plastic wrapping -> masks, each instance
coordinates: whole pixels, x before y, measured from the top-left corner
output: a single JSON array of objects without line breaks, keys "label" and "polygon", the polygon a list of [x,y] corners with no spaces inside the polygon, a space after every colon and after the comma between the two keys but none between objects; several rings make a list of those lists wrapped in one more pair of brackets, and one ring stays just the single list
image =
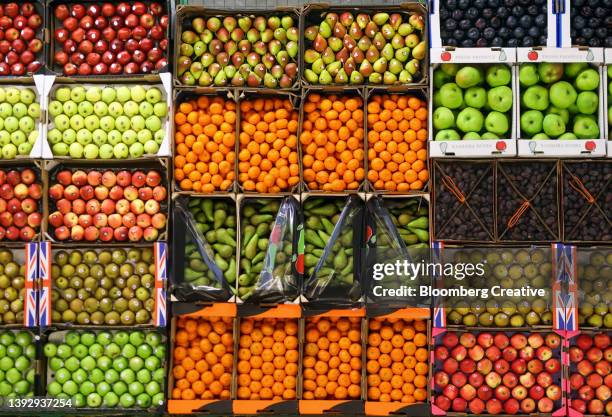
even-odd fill
[{"label": "plastic wrapping", "polygon": [[363,286],[361,280],[361,259],[364,206],[363,201],[356,196],[351,196],[346,199],[315,198],[309,199],[304,203],[305,233],[305,257],[304,261],[306,270],[303,293],[309,303],[329,304],[335,307],[356,305],[362,301]]},{"label": "plastic wrapping", "polygon": [[176,298],[182,301],[226,301],[230,299],[235,288],[236,272],[236,224],[235,207],[233,201],[229,199],[195,198],[187,199],[178,199],[175,205],[174,228],[173,275],[172,292]]},{"label": "plastic wrapping", "polygon": [[299,293],[299,283],[295,266],[299,255],[298,251],[299,243],[298,231],[299,225],[299,205],[295,198],[288,196],[281,201],[268,199],[245,200],[240,211],[241,229],[240,274],[238,280],[238,294],[241,300],[249,300],[249,302],[278,303],[290,302],[296,299]]}]

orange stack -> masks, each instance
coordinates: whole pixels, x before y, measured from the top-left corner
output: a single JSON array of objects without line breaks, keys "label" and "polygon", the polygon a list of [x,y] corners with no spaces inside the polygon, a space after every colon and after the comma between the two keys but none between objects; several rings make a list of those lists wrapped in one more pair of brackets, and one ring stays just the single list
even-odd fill
[{"label": "orange stack", "polygon": [[238,374],[238,384],[237,399],[242,400],[295,400],[297,396],[297,380],[299,355],[298,346],[298,324],[296,319],[241,319],[237,370]]},{"label": "orange stack", "polygon": [[427,103],[414,96],[393,94],[391,95],[375,95],[370,98],[367,106],[368,146],[368,179],[376,190],[396,191],[401,192],[422,190],[429,179],[429,174],[427,168]]},{"label": "orange stack", "polygon": [[222,399],[230,399],[230,392],[232,379],[233,357],[233,319],[226,317],[220,318],[216,317],[198,318],[178,317],[177,322],[177,329],[174,340],[173,353],[173,366],[172,373],[174,380],[171,395],[173,400],[188,400],[201,399],[205,400]]},{"label": "orange stack", "polygon": [[220,97],[201,96],[194,100],[185,101],[179,105],[175,115],[175,123],[176,127],[175,138],[174,177],[181,190],[209,193],[216,191],[225,191],[229,190],[234,180],[236,116],[236,106],[234,102]]},{"label": "orange stack", "polygon": [[357,400],[361,398],[362,353],[361,336],[361,317],[342,318],[336,317],[318,317],[309,321],[306,328],[303,367],[303,400],[339,400],[350,399]]},{"label": "orange stack", "polygon": [[364,120],[363,102],[360,97],[331,95],[325,96],[313,93],[307,96],[307,101],[304,105],[304,117],[300,141],[302,148],[302,160],[304,181],[310,190],[318,190],[331,191],[357,190],[364,179],[364,133],[363,124]]},{"label": "orange stack", "polygon": [[390,402],[399,402],[408,404],[427,401],[428,352],[427,345],[427,326],[425,321],[421,320],[391,319],[370,319],[366,354],[367,360],[366,366],[367,376],[367,399],[371,401]]}]

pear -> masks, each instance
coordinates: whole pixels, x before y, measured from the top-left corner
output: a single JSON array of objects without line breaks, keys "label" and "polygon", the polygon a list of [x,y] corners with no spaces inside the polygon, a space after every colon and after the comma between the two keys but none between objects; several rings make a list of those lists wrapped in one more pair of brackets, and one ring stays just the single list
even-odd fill
[{"label": "pear", "polygon": [[323,70],[321,74],[319,76],[319,83],[325,85],[331,84],[332,80],[332,76],[325,70]]},{"label": "pear", "polygon": [[325,67],[325,65],[323,59],[319,58],[312,64],[311,69],[317,76],[321,74],[321,73]]},{"label": "pear", "polygon": [[346,28],[341,24],[338,22],[334,25],[333,30],[333,36],[342,39],[347,32]]},{"label": "pear", "polygon": [[341,63],[343,63],[347,60],[349,56],[349,52],[347,48],[342,48],[341,50],[336,53],[335,59]]},{"label": "pear", "polygon": [[260,85],[261,83],[261,78],[258,76],[253,72],[249,74],[249,75],[247,78],[247,85],[250,87],[256,87]]},{"label": "pear", "polygon": [[236,27],[237,26],[237,22],[235,18],[232,16],[226,16],[223,20],[223,25],[229,32],[233,31]]},{"label": "pear", "polygon": [[374,15],[372,19],[378,26],[382,26],[383,25],[388,21],[389,17],[390,16],[386,13],[378,13]]},{"label": "pear", "polygon": [[359,14],[358,14],[356,18],[356,22],[361,29],[365,29],[367,25],[370,21],[370,19],[369,15],[361,13]]},{"label": "pear", "polygon": [[183,43],[193,44],[198,38],[197,34],[194,32],[189,30],[185,30],[181,35],[181,39]]},{"label": "pear", "polygon": [[358,22],[353,22],[350,27],[348,33],[352,38],[356,40],[361,38],[363,36],[363,32],[361,28],[357,23]]},{"label": "pear", "polygon": [[231,85],[237,87],[244,86],[245,82],[245,80],[241,73],[240,72],[236,72],[232,78],[231,83]]},{"label": "pear", "polygon": [[408,23],[403,23],[398,27],[397,32],[399,35],[404,37],[410,34],[414,31],[414,29],[412,25]]},{"label": "pear", "polygon": [[195,81],[196,81],[192,74],[189,72],[185,72],[181,77],[181,83],[187,85],[195,85]]},{"label": "pear", "polygon": [[270,73],[266,73],[264,76],[264,85],[269,88],[276,88],[278,84],[278,82],[276,78],[271,74]]},{"label": "pear", "polygon": [[416,45],[413,49],[412,51],[412,55],[415,59],[420,60],[424,60],[427,49],[426,41],[422,41]]},{"label": "pear", "polygon": [[423,30],[424,28],[425,23],[424,18],[422,15],[418,14],[414,14],[409,17],[409,22],[415,29],[419,30]]},{"label": "pear", "polygon": [[189,69],[189,71],[191,74],[195,79],[199,79],[202,73],[203,69],[201,62],[197,62],[193,62]]},{"label": "pear", "polygon": [[317,74],[313,71],[310,69],[305,69],[304,72],[304,77],[306,78],[307,82],[313,84],[317,83],[319,78]]},{"label": "pear", "polygon": [[380,57],[375,63],[374,61],[373,67],[374,71],[381,74],[385,72],[387,70],[387,66],[388,62],[387,61],[384,57]]},{"label": "pear", "polygon": [[402,47],[404,48],[397,49],[395,52],[394,57],[401,62],[405,62],[409,59],[410,55],[410,48],[406,47]]},{"label": "pear", "polygon": [[389,23],[394,30],[397,31],[399,27],[402,23],[402,17],[400,14],[396,13],[392,14],[391,14],[389,18]]},{"label": "pear", "polygon": [[208,29],[212,32],[216,32],[221,26],[221,20],[216,17],[212,17],[206,22],[207,26],[207,30]]},{"label": "pear", "polygon": [[391,60],[394,56],[394,52],[395,52],[391,44],[387,43],[383,48],[381,52],[381,56],[388,60]]},{"label": "pear", "polygon": [[345,12],[341,14],[339,19],[342,25],[343,25],[346,27],[348,27],[353,23],[354,19],[353,14],[349,12]]},{"label": "pear", "polygon": [[382,26],[381,32],[383,36],[386,40],[391,40],[395,34],[395,31],[390,24],[386,24]]},{"label": "pear", "polygon": [[407,70],[403,69],[399,74],[398,78],[401,84],[402,83],[411,83],[413,82],[413,78],[411,74]]},{"label": "pear", "polygon": [[351,52],[351,56],[353,60],[354,60],[356,64],[361,64],[365,58],[365,56],[363,52],[360,49],[356,48]]},{"label": "pear", "polygon": [[207,49],[206,45],[202,40],[198,41],[193,45],[193,54],[197,57],[201,56],[206,50]]},{"label": "pear", "polygon": [[177,74],[179,77],[185,73],[189,68],[190,67],[192,62],[190,58],[185,56],[179,56],[178,60],[177,61]]},{"label": "pear", "polygon": [[322,52],[327,48],[328,44],[326,39],[319,33],[313,42],[313,48],[318,52]]},{"label": "pear", "polygon": [[305,33],[304,35],[306,39],[310,41],[314,41],[319,31],[319,27],[317,26],[309,26],[309,27],[305,29]]},{"label": "pear", "polygon": [[214,58],[212,54],[208,52],[205,52],[200,59],[200,61],[204,67],[205,68],[209,67],[214,61]]},{"label": "pear", "polygon": [[209,86],[212,84],[213,80],[213,79],[210,74],[206,71],[204,71],[201,75],[198,81],[198,85],[201,86]]},{"label": "pear", "polygon": [[328,40],[328,45],[334,52],[338,52],[343,47],[343,43],[341,39],[336,37],[330,37]]},{"label": "pear", "polygon": [[203,33],[206,28],[206,24],[205,20],[201,17],[197,17],[192,20],[192,27],[196,33]]},{"label": "pear", "polygon": [[342,67],[337,73],[334,79],[334,82],[338,84],[345,84],[348,82],[349,78],[349,77]]},{"label": "pear", "polygon": [[338,72],[341,68],[342,66],[341,62],[337,61],[335,61],[326,66],[326,70],[333,78]]},{"label": "pear", "polygon": [[362,84],[364,80],[364,76],[358,71],[353,71],[350,76],[350,84],[356,85],[357,84]]},{"label": "pear", "polygon": [[330,49],[332,48],[326,48],[323,52],[321,56],[323,60],[323,61],[326,65],[334,61],[335,57],[335,53]]},{"label": "pear", "polygon": [[365,53],[372,44],[370,40],[367,36],[362,36],[359,40],[357,44],[357,47],[362,51]]},{"label": "pear", "polygon": [[397,75],[402,71],[403,67],[402,63],[398,60],[394,58],[393,57],[390,61],[389,59],[388,68],[389,72],[390,72],[395,75]]},{"label": "pear", "polygon": [[367,37],[372,38],[379,32],[378,26],[373,21],[369,21],[367,25],[364,30],[364,33]]},{"label": "pear", "polygon": [[359,72],[365,77],[369,77],[373,72],[374,71],[371,64],[368,60],[364,60],[361,64],[359,68]]},{"label": "pear", "polygon": [[311,64],[321,57],[320,53],[311,49],[309,49],[304,52],[304,59],[307,64]]},{"label": "pear", "polygon": [[214,36],[212,32],[210,30],[206,29],[200,34],[200,40],[201,40],[206,44],[210,43],[212,40]]},{"label": "pear", "polygon": [[224,71],[219,71],[215,77],[214,80],[214,85],[217,86],[223,86],[227,85],[227,77]]},{"label": "pear", "polygon": [[179,51],[180,54],[184,56],[192,56],[194,52],[193,46],[190,44],[186,43],[182,43],[180,46]]},{"label": "pear", "polygon": [[373,84],[381,84],[382,82],[382,75],[380,74],[381,73],[375,72],[368,77],[368,81]]},{"label": "pear", "polygon": [[338,16],[336,13],[330,12],[332,13],[327,13],[325,16],[325,22],[330,28],[334,26],[337,21],[338,23]]},{"label": "pear", "polygon": [[367,60],[371,63],[373,63],[378,59],[380,55],[378,49],[373,45],[371,45],[367,51],[365,55],[366,59]]},{"label": "pear", "polygon": [[238,19],[238,26],[245,32],[247,32],[251,29],[252,23],[251,17],[245,16]]},{"label": "pear", "polygon": [[324,21],[320,23],[318,33],[321,37],[326,38],[330,37],[332,33],[332,27],[334,26],[330,26],[326,21]]},{"label": "pear", "polygon": [[262,16],[257,16],[253,22],[253,26],[258,32],[262,32],[267,28],[267,24],[266,19]]}]

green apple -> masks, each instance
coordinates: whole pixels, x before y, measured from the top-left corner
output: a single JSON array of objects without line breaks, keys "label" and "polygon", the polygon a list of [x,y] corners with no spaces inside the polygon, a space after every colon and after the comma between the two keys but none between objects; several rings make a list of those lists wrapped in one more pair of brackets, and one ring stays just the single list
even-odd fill
[{"label": "green apple", "polygon": [[577,89],[582,91],[586,91],[595,90],[599,87],[599,75],[597,71],[591,68],[589,68],[581,71],[577,76],[575,80],[575,84]]},{"label": "green apple", "polygon": [[116,92],[114,88],[112,87],[104,87],[101,92],[101,98],[104,103],[109,104],[115,100],[116,96]]},{"label": "green apple", "polygon": [[567,125],[569,122],[570,115],[568,110],[566,109],[561,109],[553,106],[549,106],[548,110],[547,108],[546,114],[556,114],[560,116],[565,124]]},{"label": "green apple", "polygon": [[4,131],[0,131],[0,146],[8,145],[10,142],[10,135],[7,131],[3,130]]},{"label": "green apple", "polygon": [[463,103],[463,96],[462,91],[457,84],[453,83],[447,83],[441,87],[440,92],[440,99],[442,106],[452,109],[456,109],[460,107]]},{"label": "green apple", "polygon": [[547,62],[538,64],[538,72],[540,80],[548,84],[554,83],[562,78],[564,73],[564,68],[563,64],[557,63],[545,63]]},{"label": "green apple", "polygon": [[100,117],[104,116],[108,114],[108,106],[105,102],[101,101],[97,101],[94,105],[94,114]]},{"label": "green apple", "polygon": [[440,90],[435,90],[433,94],[432,100],[434,108],[436,108],[442,106],[441,98],[441,94]]},{"label": "green apple", "polygon": [[558,137],[559,140],[574,140],[578,139],[576,135],[574,133],[570,132],[567,132]]},{"label": "green apple", "polygon": [[62,134],[62,141],[65,143],[69,145],[75,142],[76,140],[76,131],[72,129],[66,129]]},{"label": "green apple", "polygon": [[530,137],[542,131],[542,125],[544,116],[540,111],[534,110],[530,110],[525,112],[521,115],[520,124],[522,132]]},{"label": "green apple", "polygon": [[33,131],[35,126],[34,120],[28,116],[26,116],[19,120],[19,126],[20,130],[21,130],[27,134]]},{"label": "green apple", "polygon": [[52,146],[52,151],[54,155],[61,156],[67,156],[69,151],[68,145],[65,143],[57,143]]},{"label": "green apple", "polygon": [[508,111],[512,108],[513,102],[513,96],[511,88],[505,86],[500,86],[490,89],[487,94],[487,103],[491,109],[499,112],[504,113]]},{"label": "green apple", "polygon": [[91,86],[93,87],[88,87],[86,91],[86,98],[89,102],[94,103],[98,102],[102,99],[102,95],[101,94],[102,90],[99,87],[95,86]]},{"label": "green apple", "polygon": [[440,67],[441,71],[447,75],[453,77],[456,75],[460,68],[459,64],[453,63],[444,63],[440,65]]},{"label": "green apple", "polygon": [[33,103],[36,98],[36,93],[30,88],[25,88],[20,91],[20,101],[25,104],[28,105]]},{"label": "green apple", "polygon": [[2,158],[5,159],[14,159],[16,156],[18,151],[16,146],[11,143],[8,144],[3,146],[2,151]]},{"label": "green apple", "polygon": [[13,105],[12,107],[9,103],[3,102],[5,103],[0,103],[0,117],[5,118],[11,116],[12,116],[13,112]]},{"label": "green apple", "polygon": [[168,108],[166,103],[164,102],[159,102],[154,104],[153,109],[153,114],[161,118],[166,117],[168,113]]},{"label": "green apple", "polygon": [[478,132],[468,132],[466,133],[465,133],[462,139],[465,140],[477,140],[482,138]]},{"label": "green apple", "polygon": [[[449,74],[444,71],[440,68],[435,70],[433,76],[433,82],[434,88],[438,89],[442,87],[442,85],[443,85],[454,80],[454,74],[452,75]],[[441,64],[444,65],[448,65],[446,64]]]},{"label": "green apple", "polygon": [[137,132],[137,140],[144,145],[146,143],[150,141],[153,141],[153,135],[151,131],[146,129],[143,129]]},{"label": "green apple", "polygon": [[77,131],[76,137],[76,141],[81,144],[84,145],[91,143],[93,139],[92,134],[92,132],[86,129],[81,129]]},{"label": "green apple", "polygon": [[151,87],[146,91],[145,98],[148,103],[153,104],[157,103],[161,101],[162,97],[161,91],[156,87]]},{"label": "green apple", "polygon": [[482,82],[482,75],[479,69],[472,66],[467,65],[460,68],[457,72],[455,76],[455,81],[457,85],[461,88],[468,88],[477,85]]},{"label": "green apple", "polygon": [[571,63],[565,64],[565,75],[570,78],[574,78],[584,69],[588,67],[588,64],[583,62],[579,62],[581,63]]},{"label": "green apple", "polygon": [[15,145],[17,146],[23,143],[26,143],[26,136],[24,132],[20,131],[16,131],[12,133],[11,134],[11,142]]},{"label": "green apple", "polygon": [[553,84],[550,88],[549,95],[551,104],[556,107],[562,109],[566,109],[576,101],[577,94],[575,90],[569,82],[565,81],[560,81]]},{"label": "green apple", "polygon": [[85,100],[86,91],[84,87],[80,86],[78,86],[70,89],[70,96],[71,100],[77,103],[77,104]]},{"label": "green apple", "polygon": [[579,139],[595,139],[599,138],[600,132],[596,121],[589,117],[585,116],[578,115],[574,117],[573,132]]},{"label": "green apple", "polygon": [[486,74],[486,80],[489,86],[493,87],[504,86],[510,84],[511,80],[511,73],[510,69],[507,65],[503,64],[494,64],[487,69]]},{"label": "green apple", "polygon": [[155,116],[149,116],[145,121],[145,126],[152,131],[155,132],[161,129],[162,125],[162,123],[159,117]]},{"label": "green apple", "polygon": [[83,151],[84,151],[83,147],[80,143],[76,142],[72,143],[71,142],[69,149],[69,153],[72,158],[82,158],[83,156]]},{"label": "green apple", "polygon": [[27,112],[29,116],[35,119],[38,119],[40,116],[40,104],[38,103],[31,103],[28,107],[28,108]]},{"label": "green apple", "polygon": [[16,103],[13,107],[12,111],[14,116],[18,118],[20,118],[27,114],[27,107],[25,104],[21,103]]},{"label": "green apple", "polygon": [[84,155],[86,159],[97,159],[99,154],[99,150],[98,146],[92,143],[90,143],[84,146]]},{"label": "green apple", "polygon": [[39,131],[37,130],[33,130],[28,136],[28,143],[32,145],[34,145],[38,139],[39,135]]},{"label": "green apple", "polygon": [[145,143],[144,144],[144,152],[149,155],[156,155],[159,151],[159,146],[157,142],[153,141],[149,141]]},{"label": "green apple", "polygon": [[143,144],[139,142],[134,142],[136,143],[131,144],[129,148],[129,153],[131,158],[137,158],[141,157],[144,153],[144,149]]},{"label": "green apple", "polygon": [[444,129],[446,130],[441,130],[436,133],[435,140],[445,141],[448,140],[458,140],[462,139],[458,132],[453,129]]},{"label": "green apple", "polygon": [[77,103],[71,100],[68,101],[63,104],[63,113],[68,116],[70,117],[77,114],[78,112],[78,107]]},{"label": "green apple", "polygon": [[554,114],[547,114],[543,120],[543,127],[544,133],[550,137],[557,137],[564,133],[566,128],[561,116]]},{"label": "green apple", "polygon": [[144,101],[140,103],[138,113],[142,116],[146,118],[147,117],[154,114],[154,108],[152,104],[147,101]]},{"label": "green apple", "polygon": [[543,140],[550,139],[550,137],[546,134],[541,132],[534,135],[531,139],[536,140]]},{"label": "green apple", "polygon": [[464,132],[478,132],[483,128],[484,118],[482,114],[479,110],[472,108],[465,108],[458,114],[456,120],[456,124],[459,129]]},{"label": "green apple", "polygon": [[129,150],[128,146],[124,143],[118,143],[113,147],[113,152],[116,158],[124,159],[125,157],[126,159],[129,154]]},{"label": "green apple", "polygon": [[20,90],[14,87],[10,87],[5,90],[6,92],[6,98],[5,96],[6,101],[12,105],[17,104],[20,100]]},{"label": "green apple", "polygon": [[154,139],[157,144],[161,145],[163,141],[165,138],[165,131],[160,129],[154,133]]},{"label": "green apple", "polygon": [[94,108],[93,104],[88,101],[84,101],[78,104],[78,112],[81,116],[85,117],[90,115],[94,113]]},{"label": "green apple", "polygon": [[146,96],[146,91],[143,86],[138,85],[130,88],[130,93],[131,99],[139,103],[144,100],[145,100]]},{"label": "green apple", "polygon": [[137,142],[137,134],[134,130],[128,129],[122,133],[122,139],[123,143],[127,145],[131,145]]},{"label": "green apple", "polygon": [[55,98],[61,102],[65,102],[71,99],[71,89],[68,87],[61,87],[56,89],[55,94]]},{"label": "green apple", "polygon": [[120,103],[124,103],[130,100],[131,95],[130,93],[130,89],[125,86],[121,86],[116,88],[116,98]]},{"label": "green apple", "polygon": [[138,132],[145,128],[145,121],[144,117],[138,114],[132,117],[131,118],[130,123],[131,127],[134,131]]},{"label": "green apple", "polygon": [[84,122],[85,128],[92,132],[97,129],[100,125],[100,121],[98,117],[98,116],[92,114],[86,117],[85,116]]},{"label": "green apple", "polygon": [[485,89],[481,87],[470,87],[465,91],[464,96],[464,101],[467,106],[479,109],[480,108],[484,107],[487,101],[487,93]]},{"label": "green apple", "polygon": [[433,124],[435,128],[439,130],[454,127],[455,123],[454,113],[449,109],[445,107],[440,107],[435,109],[433,117]]},{"label": "green apple", "polygon": [[99,124],[100,128],[107,132],[108,132],[112,131],[115,127],[115,119],[111,116],[104,116],[100,118]]},{"label": "green apple", "polygon": [[116,118],[122,115],[123,115],[123,105],[117,102],[113,102],[108,105],[108,114],[113,117]]},{"label": "green apple", "polygon": [[589,91],[583,91],[578,94],[576,101],[576,104],[580,113],[585,114],[593,114],[597,111],[599,102],[599,97],[595,92]]},{"label": "green apple", "polygon": [[114,130],[109,131],[107,135],[107,139],[108,143],[114,146],[115,145],[121,142],[122,138],[122,133],[117,130],[113,129]]},{"label": "green apple", "polygon": [[[63,103],[57,100],[54,100],[49,103],[48,111],[49,113],[52,117],[55,117],[63,113]],[[3,103],[1,104],[0,105],[0,116],[3,117],[7,117],[3,115],[2,114],[2,107],[4,103]]]},{"label": "green apple", "polygon": [[92,133],[92,137],[93,143],[94,143],[99,146],[103,144],[107,143],[107,134],[104,130],[97,128],[99,129],[95,129]]},{"label": "green apple", "polygon": [[130,120],[127,116],[123,115],[121,115],[115,119],[115,128],[121,132],[123,132],[129,129],[130,127]]},{"label": "green apple", "polygon": [[113,146],[107,143],[103,144],[99,147],[99,157],[102,159],[111,159],[113,156]]},{"label": "green apple", "polygon": [[131,117],[139,113],[139,104],[134,101],[130,100],[123,104],[123,112],[126,116]]},{"label": "green apple", "polygon": [[15,131],[19,128],[19,123],[17,118],[13,116],[8,116],[4,121],[4,128],[10,133],[14,132]]},{"label": "green apple", "polygon": [[539,85],[535,85],[527,88],[522,97],[523,105],[529,109],[538,110],[546,110],[549,104],[548,91],[545,87]]},{"label": "green apple", "polygon": [[485,119],[484,125],[486,130],[493,133],[497,134],[503,137],[509,130],[509,124],[508,117],[503,113],[495,111],[490,111]]},{"label": "green apple", "polygon": [[76,131],[85,127],[84,119],[82,115],[77,114],[70,117],[70,127]]}]

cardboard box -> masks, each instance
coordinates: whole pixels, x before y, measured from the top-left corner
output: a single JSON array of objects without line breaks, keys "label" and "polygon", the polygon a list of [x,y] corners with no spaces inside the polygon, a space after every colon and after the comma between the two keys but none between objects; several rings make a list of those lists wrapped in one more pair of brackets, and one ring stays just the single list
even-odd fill
[{"label": "cardboard box", "polygon": [[[144,154],[140,157],[136,158],[127,157],[122,159],[114,158],[105,159],[106,161],[122,162],[128,162],[142,160],[153,159],[172,156],[171,142],[170,137],[172,130],[174,110],[171,78],[170,73],[160,73],[155,79],[155,83],[145,83],[142,79],[138,78],[129,81],[125,81],[120,84],[100,84],[82,83],[78,81],[70,80],[64,80],[53,75],[46,76],[44,83],[44,93],[41,100],[41,110],[45,115],[46,124],[45,133],[45,139],[42,151],[42,158],[46,159],[67,160],[75,160],[69,154],[64,156],[54,155],[51,144],[48,139],[48,133],[54,129],[53,119],[49,111],[49,105],[54,98],[56,90],[61,87],[73,88],[78,86],[87,88],[92,87],[104,88],[105,87],[111,87],[115,88],[125,86],[125,87],[142,86],[146,89],[156,87],[162,92],[162,100],[166,100],[168,115],[162,119],[162,129],[165,133],[164,138],[161,143],[158,143],[159,147],[158,152],[154,155]],[[98,158],[86,161],[92,162],[105,160],[98,157]],[[78,159],[85,161],[84,157]]]},{"label": "cardboard box", "polygon": [[602,48],[517,48],[517,60],[519,64],[527,62],[537,63],[544,62],[562,63],[583,62],[589,63],[591,67],[597,70],[600,75],[598,123],[601,137],[594,139],[558,140],[533,140],[524,138],[520,128],[521,105],[520,101],[521,93],[520,88],[515,91],[516,102],[519,107],[517,112],[518,139],[518,156],[525,157],[598,157],[606,155],[606,144],[604,131],[605,127],[604,118],[604,92],[602,86],[602,66],[604,61]]},{"label": "cardboard box", "polygon": [[[21,301],[23,305],[21,311],[15,311],[11,306],[12,302],[9,301],[3,293],[2,300],[5,304],[6,310],[2,311],[0,329],[15,328],[34,328],[39,325],[37,307],[39,291],[38,280],[39,282],[38,255],[38,243],[34,242],[28,243],[21,243],[21,246],[7,247],[4,245],[0,245],[0,251],[6,251],[10,252],[12,258],[12,262],[25,268],[23,287],[21,294],[17,294],[16,301]],[[13,317],[9,319],[8,323],[4,316],[10,312],[13,312]],[[12,284],[7,289],[15,288]]]},{"label": "cardboard box", "polygon": [[[506,113],[509,119],[510,132],[507,138],[495,139],[461,140],[436,140],[433,123],[433,116],[434,110],[433,99],[429,100],[429,110],[428,125],[430,157],[511,157],[516,155],[517,117],[518,102],[516,97],[513,97],[513,107]],[[430,51],[432,63],[430,69],[430,79],[434,79],[433,75],[435,70],[445,63],[472,64],[480,68],[485,68],[493,64],[506,64],[511,71],[512,77],[510,87],[515,92],[518,88],[518,80],[515,67],[516,55],[514,48],[434,48]],[[432,98],[435,91],[432,83]]]}]

